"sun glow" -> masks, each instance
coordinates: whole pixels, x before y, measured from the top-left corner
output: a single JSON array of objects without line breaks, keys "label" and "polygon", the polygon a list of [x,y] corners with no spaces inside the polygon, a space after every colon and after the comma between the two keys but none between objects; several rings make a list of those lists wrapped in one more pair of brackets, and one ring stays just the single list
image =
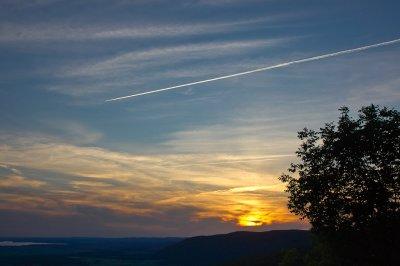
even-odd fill
[{"label": "sun glow", "polygon": [[246,214],[239,217],[238,221],[238,225],[246,227],[259,226],[263,225],[268,223],[267,215],[264,213],[259,212],[255,211],[257,212],[251,212]]}]

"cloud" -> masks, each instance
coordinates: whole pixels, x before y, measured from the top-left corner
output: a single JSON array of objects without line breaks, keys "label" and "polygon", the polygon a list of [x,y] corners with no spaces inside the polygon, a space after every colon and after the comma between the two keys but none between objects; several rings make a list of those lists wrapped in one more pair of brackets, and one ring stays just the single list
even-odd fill
[{"label": "cloud", "polygon": [[44,126],[48,128],[50,132],[52,132],[64,141],[68,141],[77,144],[92,144],[100,140],[103,136],[103,134],[94,130],[88,128],[81,123],[75,121],[64,119],[53,120],[51,119],[42,119],[38,121]]},{"label": "cloud", "polygon": [[350,91],[349,94],[348,102],[352,104],[359,105],[368,105],[372,103],[391,104],[398,102],[400,99],[400,93],[399,89],[400,85],[400,79],[396,78],[393,78],[365,88],[355,88]]},{"label": "cloud", "polygon": [[[260,170],[255,164],[260,164],[259,157],[223,154],[190,154],[168,153],[152,155],[144,155],[118,152],[94,147],[83,147],[57,142],[52,138],[18,137],[1,135],[2,144],[0,148],[0,162],[14,169],[22,169],[31,179],[13,177],[2,182],[6,185],[17,180],[16,187],[29,186],[35,188],[24,192],[24,196],[18,195],[16,190],[0,193],[1,202],[0,210],[12,210],[20,212],[28,209],[39,214],[61,216],[87,215],[86,207],[95,210],[102,210],[112,213],[115,217],[134,216],[138,219],[153,220],[151,224],[142,224],[131,221],[129,223],[121,221],[116,224],[126,224],[121,228],[140,227],[148,231],[156,226],[166,228],[164,232],[177,232],[176,219],[186,219],[185,226],[192,221],[200,224],[211,219],[226,224],[226,229],[234,230],[242,216],[256,212],[263,217],[264,226],[277,223],[295,222],[297,218],[289,213],[285,207],[286,197],[274,175]],[[273,156],[266,159],[272,159],[271,164],[282,158]],[[200,165],[189,165],[196,161]],[[34,183],[30,179],[39,180]]]},{"label": "cloud", "polygon": [[390,45],[396,44],[400,42],[400,39],[397,39],[389,41],[375,44],[337,52],[317,56],[276,64],[278,65],[265,66],[261,68],[252,69],[247,71],[225,75],[219,74],[219,76],[203,80],[193,81],[193,82],[176,85],[155,90],[148,91],[109,99],[106,100],[107,102],[120,100],[135,97],[157,93],[195,85],[200,84],[217,81],[230,78],[251,74],[263,71],[267,71],[290,66],[296,64],[300,64],[309,62],[328,58],[363,51],[369,49]]},{"label": "cloud", "polygon": [[257,39],[255,40],[214,42],[202,43],[195,43],[184,45],[177,45],[166,47],[149,49],[140,51],[130,52],[115,56],[86,66],[78,67],[74,67],[69,71],[62,71],[65,76],[83,76],[111,74],[118,73],[135,69],[141,69],[147,66],[157,66],[195,59],[205,59],[210,58],[214,59],[220,56],[225,56],[251,50],[276,46],[286,41],[285,39]]},{"label": "cloud", "polygon": [[0,7],[6,8],[17,9],[34,8],[41,7],[54,4],[63,1],[61,0],[4,0],[0,2]]},{"label": "cloud", "polygon": [[1,163],[0,168],[0,188],[4,189],[7,188],[15,188],[26,187],[37,188],[45,185],[46,183],[42,181],[29,179],[23,176],[21,171],[17,169],[7,165],[2,165]]},{"label": "cloud", "polygon": [[[43,136],[1,135],[0,162],[16,169],[21,169],[33,179],[46,182],[46,190],[29,190],[21,197],[12,191],[0,197],[4,203],[0,206],[0,210],[12,210],[20,212],[29,209],[33,212],[48,216],[79,217],[91,215],[97,220],[101,214],[114,219],[99,221],[98,228],[109,228],[109,232],[134,232],[164,235],[186,234],[191,235],[203,232],[226,232],[240,229],[240,225],[250,226],[255,221],[261,227],[252,227],[252,230],[264,230],[270,228],[285,228],[289,227],[306,228],[307,224],[299,223],[297,217],[289,213],[286,207],[286,196],[283,184],[278,181],[277,177],[293,158],[292,155],[297,142],[295,135],[289,136],[281,133],[287,131],[287,127],[297,127],[296,123],[292,124],[288,118],[269,111],[267,117],[254,116],[253,113],[260,113],[260,105],[256,104],[250,108],[237,107],[241,110],[240,116],[232,115],[224,118],[224,124],[189,126],[174,133],[167,134],[164,141],[155,146],[160,148],[147,155],[142,149],[139,153],[132,152],[125,153],[97,147],[84,147],[71,143],[62,142],[57,138]],[[313,117],[305,114],[309,120]]]},{"label": "cloud", "polygon": [[198,22],[173,24],[169,23],[155,24],[149,24],[133,23],[126,25],[88,25],[64,23],[64,24],[55,22],[53,23],[20,24],[2,22],[1,29],[0,42],[5,42],[60,41],[94,41],[120,39],[157,38],[187,36],[233,32],[244,30],[250,26],[253,27],[266,23],[275,21],[277,17],[272,16],[265,18],[260,18],[234,21]]},{"label": "cloud", "polygon": [[274,155],[278,150],[280,155],[290,154],[297,143],[294,133],[292,139],[282,133],[281,129],[288,125],[280,123],[274,126],[272,123],[266,124],[251,124],[244,122],[231,122],[233,123],[220,124],[190,128],[180,131],[171,134],[171,138],[163,144],[178,152],[191,152],[204,153],[223,152],[239,154],[264,154],[269,152]]},{"label": "cloud", "polygon": [[252,2],[260,2],[263,0],[198,0],[194,2],[197,3],[195,4],[202,5],[219,6],[223,6],[235,4],[240,4]]},{"label": "cloud", "polygon": [[[135,86],[139,87],[148,82],[156,83],[158,79],[164,80],[172,78],[182,78],[182,75],[188,77],[211,74],[213,69],[230,68],[238,69],[243,64],[234,63],[225,61],[258,51],[268,49],[282,45],[292,40],[292,38],[272,38],[268,39],[264,39],[209,42],[191,43],[178,45],[153,48],[124,53],[88,63],[73,64],[61,66],[54,74],[57,80],[56,84],[47,87],[48,90],[78,97],[82,97],[102,93],[107,93],[131,90]],[[188,62],[192,65],[188,68]]]},{"label": "cloud", "polygon": [[0,187],[32,187],[34,188],[42,186],[46,183],[45,182],[34,180],[29,180],[22,176],[13,175],[9,175],[9,176],[1,180],[0,181]]}]

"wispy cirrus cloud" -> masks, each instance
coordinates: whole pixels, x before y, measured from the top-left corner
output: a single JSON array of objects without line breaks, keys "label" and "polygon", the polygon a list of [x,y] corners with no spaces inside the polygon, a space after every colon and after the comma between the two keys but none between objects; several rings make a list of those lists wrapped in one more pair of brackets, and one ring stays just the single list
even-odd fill
[{"label": "wispy cirrus cloud", "polygon": [[51,119],[43,119],[37,120],[42,126],[47,128],[49,132],[53,132],[53,134],[58,136],[60,140],[61,139],[66,142],[77,144],[90,144],[95,143],[100,140],[103,136],[103,134],[99,132],[89,128],[81,123],[72,120],[64,119],[53,120]]},{"label": "wispy cirrus cloud", "polygon": [[251,2],[260,2],[263,0],[246,0],[248,1],[240,0],[198,0],[194,1],[195,4],[202,5],[217,6],[235,4],[241,4]]},{"label": "wispy cirrus cloud", "polygon": [[297,60],[276,64],[278,65],[267,66],[242,72],[219,76],[213,78],[186,83],[173,86],[166,87],[159,89],[136,94],[132,94],[115,98],[108,99],[107,101],[113,101],[142,96],[166,91],[194,85],[207,83],[230,78],[246,75],[263,71],[273,70],[277,68],[287,67],[296,64],[305,63],[309,62],[328,58],[347,54],[357,52],[359,52],[370,49],[384,46],[389,45],[393,45],[399,43],[400,39],[394,39],[394,40],[361,47],[327,54]]},{"label": "wispy cirrus cloud", "polygon": [[144,24],[140,22],[127,25],[122,24],[110,25],[95,24],[89,25],[56,22],[50,23],[20,24],[5,22],[1,24],[1,28],[0,42],[43,41],[79,41],[125,39],[132,39],[170,37],[189,36],[209,34],[234,32],[256,27],[265,27],[265,23],[272,23],[283,18],[280,17],[268,16],[263,18],[238,20],[234,21],[196,22],[174,24],[170,23],[150,24]]},{"label": "wispy cirrus cloud", "polygon": [[42,7],[48,5],[54,4],[63,1],[61,0],[4,0],[0,2],[0,7],[7,8],[16,9],[20,9],[36,7]]},{"label": "wispy cirrus cloud", "polygon": [[214,59],[223,56],[227,56],[232,54],[243,53],[250,51],[254,52],[254,49],[258,49],[272,47],[287,42],[289,39],[272,39],[245,40],[201,43],[194,43],[183,45],[176,45],[159,48],[155,48],[125,53],[85,66],[78,67],[74,67],[69,71],[63,72],[64,75],[75,76],[86,76],[104,74],[113,74],[129,70],[142,69],[151,66],[159,66],[165,64],[169,64],[194,59]]},{"label": "wispy cirrus cloud", "polygon": [[[49,90],[76,96],[82,96],[97,93],[102,93],[120,89],[131,89],[134,85],[138,86],[156,78],[163,79],[182,77],[192,77],[200,75],[204,75],[212,73],[211,69],[224,67],[229,68],[238,67],[238,64],[224,63],[223,61],[228,59],[237,58],[261,50],[265,50],[283,45],[293,41],[295,38],[269,38],[265,39],[203,42],[199,42],[170,46],[165,46],[127,52],[87,63],[88,59],[83,63],[68,65],[60,67],[54,74],[63,81],[47,88]],[[187,62],[196,63],[196,66],[188,69]],[[221,59],[221,62],[215,64],[215,59]]]},{"label": "wispy cirrus cloud", "polygon": [[379,84],[374,85],[365,89],[361,92],[357,89],[350,91],[350,95],[348,101],[354,104],[355,103],[359,105],[362,104],[369,105],[372,99],[376,102],[387,103],[391,104],[400,100],[400,78],[393,78]]}]

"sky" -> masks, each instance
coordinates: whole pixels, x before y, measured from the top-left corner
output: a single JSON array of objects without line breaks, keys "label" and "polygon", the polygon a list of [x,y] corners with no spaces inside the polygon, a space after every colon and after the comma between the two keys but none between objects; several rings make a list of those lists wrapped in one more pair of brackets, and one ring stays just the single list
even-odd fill
[{"label": "sky", "polygon": [[338,117],[338,108],[345,105],[354,110],[371,103],[400,108],[400,44],[392,45],[258,73],[112,102],[104,102],[108,99],[254,69],[262,67],[400,38],[399,1],[255,0],[198,0],[172,1],[152,0],[88,1],[36,0],[1,0],[0,7],[0,236],[95,236],[114,237],[137,236],[187,236],[223,233],[239,230],[308,229],[309,224],[287,211],[285,187],[277,178],[296,160],[294,154],[299,144],[296,132],[305,127],[318,128]]}]

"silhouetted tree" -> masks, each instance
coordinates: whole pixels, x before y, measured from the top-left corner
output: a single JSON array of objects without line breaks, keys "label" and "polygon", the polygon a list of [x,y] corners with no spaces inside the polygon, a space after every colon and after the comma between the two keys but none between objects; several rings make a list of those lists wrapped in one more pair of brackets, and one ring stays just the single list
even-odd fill
[{"label": "silhouetted tree", "polygon": [[[325,255],[334,258],[335,262],[329,261],[335,265],[386,265],[399,263],[400,254],[396,254],[400,249],[399,239],[400,221],[400,113],[396,110],[370,105],[361,109],[355,119],[349,115],[349,109],[345,107],[340,108],[341,114],[337,123],[328,123],[319,130],[304,129],[298,133],[298,138],[303,141],[297,153],[300,162],[291,164],[288,174],[283,174],[279,179],[286,183],[289,196],[288,206],[290,211],[308,220],[319,239],[319,250],[325,250]],[[326,260],[320,257],[319,262]],[[322,249],[320,245],[328,245]]]},{"label": "silhouetted tree", "polygon": [[301,255],[298,250],[293,248],[294,249],[289,249],[282,252],[282,257],[279,263],[278,262],[278,266],[299,266],[304,265],[302,256]]}]

